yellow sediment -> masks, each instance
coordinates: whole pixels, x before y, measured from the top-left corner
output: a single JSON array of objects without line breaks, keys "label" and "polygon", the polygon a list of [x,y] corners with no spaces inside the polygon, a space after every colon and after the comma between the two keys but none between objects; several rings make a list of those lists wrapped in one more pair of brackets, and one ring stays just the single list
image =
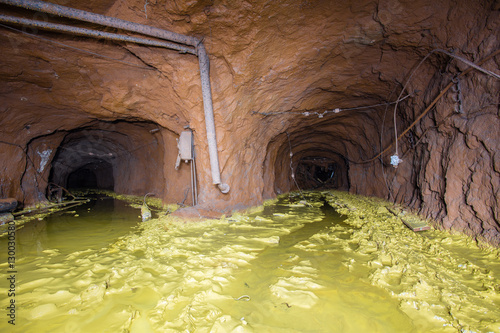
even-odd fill
[{"label": "yellow sediment", "polygon": [[[104,249],[77,251],[63,255],[56,251],[49,251],[27,258],[19,264],[18,325],[19,331],[64,332],[96,332],[100,331],[157,332],[197,331],[202,332],[433,332],[482,331],[500,332],[500,262],[498,250],[479,247],[465,237],[432,230],[416,233],[404,226],[385,201],[337,192],[313,192],[304,194],[308,204],[304,204],[301,196],[291,193],[265,203],[262,207],[219,220],[204,220],[198,223],[187,223],[178,217],[164,216],[139,225],[140,230],[126,235]],[[337,216],[323,204],[325,200],[343,214],[343,218]],[[7,301],[5,287],[1,292],[0,307],[5,308]],[[0,264],[0,279],[5,279],[5,264]],[[0,331],[8,328],[6,321],[0,321]]]}]

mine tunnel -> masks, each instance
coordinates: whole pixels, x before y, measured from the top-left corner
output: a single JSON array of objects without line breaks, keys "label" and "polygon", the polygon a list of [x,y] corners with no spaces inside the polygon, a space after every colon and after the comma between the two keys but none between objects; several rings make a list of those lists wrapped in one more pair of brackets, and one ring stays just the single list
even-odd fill
[{"label": "mine tunnel", "polygon": [[185,1],[157,0],[0,0],[0,267],[2,320],[0,331],[18,331],[83,332],[192,332],[308,331],[323,332],[499,332],[500,260],[500,0],[279,0],[207,0]]},{"label": "mine tunnel", "polygon": [[[64,133],[59,133],[43,138],[43,147],[54,147],[50,164],[46,166],[50,171],[47,184],[47,195],[50,199],[53,189],[62,188],[69,190],[83,190],[90,189],[115,191],[123,193],[135,193],[139,195],[146,192],[152,192],[163,193],[163,187],[172,181],[164,176],[163,169],[166,148],[171,150],[170,154],[174,158],[177,150],[175,143],[175,135],[169,132],[160,131],[158,124],[145,121],[122,121],[114,122],[94,121],[79,128],[75,128]],[[38,156],[43,155],[42,148],[37,148]],[[182,179],[182,174],[174,174],[177,178]],[[33,145],[37,145],[36,140]]]},{"label": "mine tunnel", "polygon": [[276,150],[276,159],[274,165],[274,170],[277,170],[274,190],[278,193],[283,193],[292,190],[302,189],[313,190],[318,190],[335,189],[349,191],[348,165],[346,158],[341,152],[336,151],[335,142],[335,137],[327,133],[301,134],[292,133],[291,135],[282,135],[284,142]]},{"label": "mine tunnel", "polygon": [[[323,190],[334,189],[344,191],[351,191],[351,181],[356,185],[360,181],[356,172],[350,175],[350,168],[360,168],[373,152],[377,150],[380,145],[380,134],[375,124],[374,118],[378,117],[386,110],[374,108],[363,112],[351,111],[347,114],[332,116],[325,119],[316,115],[297,115],[296,120],[300,123],[286,130],[273,138],[267,148],[267,156],[264,164],[265,176],[274,179],[272,190],[277,193],[283,193],[295,190]],[[377,182],[375,175],[371,181]],[[364,171],[362,177],[368,176]]]},{"label": "mine tunnel", "polygon": [[113,166],[110,163],[99,159],[98,161],[85,164],[69,174],[66,184],[66,188],[70,189],[99,189],[114,190]]},{"label": "mine tunnel", "polygon": [[[93,137],[83,136],[73,133],[65,138],[58,148],[52,163],[51,173],[48,182],[60,185],[70,190],[88,188],[114,190],[114,174],[113,170],[118,167],[115,162],[118,155],[127,153],[126,148],[117,144],[108,137],[104,143],[104,136],[105,132],[100,133],[103,137],[97,141],[92,141]],[[86,134],[92,135],[92,132],[87,131]],[[100,132],[94,131],[94,135]]]},{"label": "mine tunnel", "polygon": [[[1,0],[2,17],[1,122],[1,195],[28,207],[45,201],[50,184],[71,188],[95,188],[136,195],[153,192],[164,202],[183,202],[196,191],[200,209],[222,214],[255,205],[289,191],[336,190],[383,198],[415,210],[445,229],[452,229],[500,246],[498,183],[498,126],[498,61],[499,47],[497,39],[499,7],[497,1],[414,1],[361,1],[355,6],[349,2],[307,1],[224,5],[207,1],[164,4],[164,10],[144,11],[145,4],[128,0],[125,7],[111,1],[82,3],[68,0],[62,8],[46,2]],[[178,141],[186,130],[193,134],[192,153],[180,159]]]}]

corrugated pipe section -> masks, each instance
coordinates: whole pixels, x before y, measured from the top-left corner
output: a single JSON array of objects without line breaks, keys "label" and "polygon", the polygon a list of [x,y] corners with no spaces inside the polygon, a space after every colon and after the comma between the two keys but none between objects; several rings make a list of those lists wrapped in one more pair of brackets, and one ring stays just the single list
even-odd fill
[{"label": "corrugated pipe section", "polygon": [[1,3],[64,17],[129,31],[174,42],[170,43],[143,38],[123,35],[51,23],[0,15],[0,21],[12,24],[32,26],[44,29],[98,38],[103,38],[174,49],[180,52],[194,54],[198,56],[199,61],[207,139],[209,151],[211,170],[213,184],[217,186],[222,193],[228,193],[230,188],[228,184],[222,183],[220,173],[215,128],[209,71],[209,59],[204,46],[201,41],[196,38],[141,24],[131,22],[115,18],[36,0],[0,0]]}]

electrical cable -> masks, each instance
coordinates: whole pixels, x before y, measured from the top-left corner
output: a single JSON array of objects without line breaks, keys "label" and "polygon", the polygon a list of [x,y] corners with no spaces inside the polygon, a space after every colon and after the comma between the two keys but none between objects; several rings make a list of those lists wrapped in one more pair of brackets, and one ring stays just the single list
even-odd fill
[{"label": "electrical cable", "polygon": [[[444,94],[449,89],[454,85],[456,80],[463,76],[474,68],[486,74],[494,77],[500,80],[500,75],[480,67],[480,65],[490,58],[494,56],[500,52],[500,50],[498,50],[491,55],[482,60],[477,64],[471,62],[464,58],[441,49],[434,49],[427,54],[414,69],[407,80],[396,102],[394,109],[394,115],[393,119],[394,123],[395,138],[395,155],[391,156],[391,164],[396,168],[398,164],[403,161],[399,159],[398,152],[398,142],[401,137],[408,132],[410,128],[412,128],[417,121],[421,119]],[[459,60],[470,66],[467,70],[456,76],[445,88],[421,115],[399,136],[397,130],[397,108],[398,102],[413,76],[422,64],[429,56],[437,51]],[[372,159],[373,160],[382,155],[387,149]],[[392,146],[391,144],[388,148]]]},{"label": "electrical cable", "polygon": [[[389,145],[382,151],[372,158],[367,160],[354,162],[354,163],[359,164],[363,164],[372,162],[384,154],[396,143],[427,114],[431,110],[441,97],[443,97],[446,92],[455,84],[452,79],[448,84],[441,92],[422,112],[400,135],[396,137],[395,143],[392,143]],[[496,56],[500,53],[500,49],[479,61],[476,66],[481,65],[485,62]],[[475,67],[470,67],[461,73],[457,77],[459,78],[466,75]],[[352,160],[348,162],[353,162]]]},{"label": "electrical cable", "polygon": [[265,117],[270,116],[285,114],[290,115],[288,114],[304,115],[302,116],[316,115],[320,118],[323,118],[325,114],[333,113],[337,113],[345,111],[350,111],[367,109],[371,109],[377,107],[395,104],[408,98],[412,96],[412,94],[409,94],[404,97],[396,101],[390,102],[380,103],[371,105],[363,106],[348,108],[336,108],[332,110],[325,110],[324,112],[312,111],[288,111],[266,112],[252,111],[251,114],[257,114],[265,116]]},{"label": "electrical cable", "polygon": [[[377,159],[391,149],[393,145],[396,145],[396,153],[398,149],[398,141],[426,115],[434,106],[443,95],[455,84],[456,80],[463,76],[464,76],[474,69],[480,68],[480,71],[496,78],[498,75],[490,71],[484,69],[479,66],[487,61],[499,54],[500,54],[500,49],[494,52],[477,63],[472,66],[455,77],[428,106],[398,137],[396,125],[396,117],[397,103],[411,96],[411,93],[402,98],[401,97],[408,83],[422,63],[433,53],[444,50],[436,49],[428,53],[419,63],[410,75],[396,101],[360,107],[341,109],[336,109],[332,111],[326,111],[323,113],[335,112],[335,110],[340,110],[344,111],[388,105],[395,104],[394,113],[395,136],[396,140],[375,156],[367,160],[357,161],[351,160],[344,156],[344,157],[349,163],[360,164],[365,164],[370,163]],[[280,114],[303,114],[307,115],[312,114],[307,112],[277,112],[269,113],[253,111],[252,114],[260,114],[266,116],[270,116]],[[445,51],[443,52],[446,54],[455,57],[463,61],[467,64],[469,64],[469,62],[462,58],[451,54]],[[289,134],[287,132],[288,139],[290,144]],[[316,115],[321,113],[315,112]],[[401,160],[397,159],[399,163]]]},{"label": "electrical cable", "polygon": [[[381,169],[383,175],[384,183],[385,184],[389,194],[389,199],[394,202],[394,197],[391,189],[388,182],[387,175],[386,171],[384,167],[383,161],[380,161]],[[385,122],[387,114],[388,108],[389,110],[389,105],[387,105],[384,111],[384,113],[381,125],[380,136],[380,150],[384,149],[383,148],[383,141]],[[388,99],[390,99],[393,94],[394,94],[396,90],[396,85],[389,95]]]},{"label": "electrical cable", "polygon": [[306,203],[309,207],[310,205],[305,198],[303,193],[301,189],[296,180],[293,167],[293,162],[292,157],[293,159],[293,154],[291,142],[290,137],[288,132],[286,132],[286,133],[288,140],[290,152],[290,162],[291,176],[302,198]]}]

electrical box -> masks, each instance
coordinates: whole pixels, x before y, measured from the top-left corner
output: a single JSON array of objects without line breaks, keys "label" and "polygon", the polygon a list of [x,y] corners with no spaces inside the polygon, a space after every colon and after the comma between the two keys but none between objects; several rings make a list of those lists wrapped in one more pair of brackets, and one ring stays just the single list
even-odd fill
[{"label": "electrical box", "polygon": [[182,131],[178,140],[177,139],[178,147],[178,155],[176,163],[175,169],[179,169],[180,163],[183,159],[186,163],[189,161],[193,159],[193,132],[189,130],[185,131]]}]

